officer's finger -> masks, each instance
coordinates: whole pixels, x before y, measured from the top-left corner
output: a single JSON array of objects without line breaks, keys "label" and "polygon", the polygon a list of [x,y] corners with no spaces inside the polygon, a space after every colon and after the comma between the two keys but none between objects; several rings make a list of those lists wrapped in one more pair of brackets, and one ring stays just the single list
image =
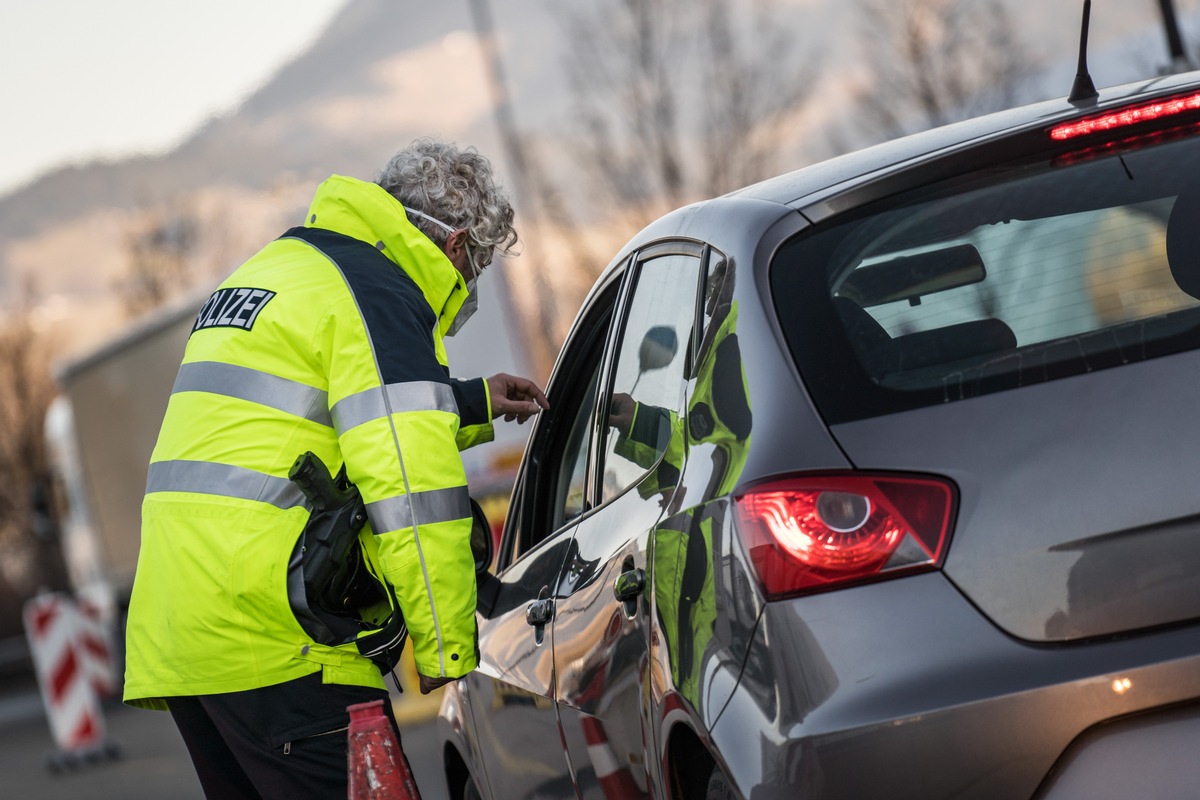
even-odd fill
[{"label": "officer's finger", "polygon": [[529,401],[524,401],[510,400],[501,408],[505,413],[524,414],[534,414],[538,413],[543,409],[537,403]]},{"label": "officer's finger", "polygon": [[514,377],[512,387],[515,390],[513,399],[526,399],[534,401],[541,408],[549,409],[549,403],[541,389],[532,381],[524,378]]},{"label": "officer's finger", "polygon": [[493,395],[511,401],[532,400],[539,408],[548,409],[549,403],[542,391],[534,382],[528,379],[503,373],[499,373],[488,379]]},{"label": "officer's finger", "polygon": [[503,409],[504,419],[507,423],[515,420],[521,423],[543,410],[533,402],[527,402],[525,403],[511,403]]}]

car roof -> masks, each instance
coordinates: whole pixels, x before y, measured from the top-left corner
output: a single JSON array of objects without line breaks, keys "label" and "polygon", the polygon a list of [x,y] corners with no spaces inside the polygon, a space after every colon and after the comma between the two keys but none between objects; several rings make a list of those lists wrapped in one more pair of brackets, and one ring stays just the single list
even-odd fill
[{"label": "car roof", "polygon": [[1097,101],[1075,105],[1062,98],[1022,106],[920,132],[811,165],[732,192],[729,196],[757,198],[787,205],[802,211],[818,206],[821,200],[883,175],[973,148],[983,143],[1034,131],[1041,131],[1066,120],[1086,117],[1120,106],[1146,101],[1200,86],[1200,71],[1162,77],[1101,89]]},{"label": "car roof", "polygon": [[1063,98],[1026,105],[908,135],[782,174],[715,198],[698,201],[665,214],[634,235],[615,256],[588,293],[584,306],[613,280],[631,253],[656,241],[671,238],[693,238],[721,246],[733,236],[746,245],[784,216],[798,216],[807,224],[817,224],[847,210],[898,191],[1036,152],[1048,151],[1063,145],[1051,142],[1045,131],[1059,123],[1200,88],[1200,70],[1100,89],[1097,100],[1076,105]]}]

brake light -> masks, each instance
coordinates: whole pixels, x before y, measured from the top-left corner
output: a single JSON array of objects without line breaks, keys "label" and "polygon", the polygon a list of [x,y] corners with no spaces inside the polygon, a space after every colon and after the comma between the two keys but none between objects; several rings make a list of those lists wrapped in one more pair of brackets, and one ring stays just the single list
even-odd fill
[{"label": "brake light", "polygon": [[1200,110],[1200,92],[1190,95],[1153,102],[1063,124],[1053,127],[1049,134],[1053,140],[1062,141],[1101,132],[1133,126],[1192,111]]},{"label": "brake light", "polygon": [[734,499],[740,532],[760,584],[768,599],[774,600],[939,567],[947,547],[954,507],[954,489],[948,481],[923,477],[847,473],[819,475],[799,475],[756,486]]},{"label": "brake light", "polygon": [[1192,122],[1163,129],[1159,129],[1126,137],[1103,140],[1084,148],[1062,153],[1054,158],[1053,165],[1057,167],[1066,167],[1085,161],[1103,157],[1116,153],[1125,153],[1174,141],[1192,136],[1200,131],[1200,122]]}]

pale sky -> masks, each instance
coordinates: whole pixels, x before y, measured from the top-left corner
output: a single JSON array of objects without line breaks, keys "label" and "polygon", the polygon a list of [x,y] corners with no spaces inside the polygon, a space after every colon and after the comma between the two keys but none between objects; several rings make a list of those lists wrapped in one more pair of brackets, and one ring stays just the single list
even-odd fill
[{"label": "pale sky", "polygon": [[211,115],[228,112],[316,38],[346,0],[65,0],[0,0],[0,195],[58,165],[170,149]]}]

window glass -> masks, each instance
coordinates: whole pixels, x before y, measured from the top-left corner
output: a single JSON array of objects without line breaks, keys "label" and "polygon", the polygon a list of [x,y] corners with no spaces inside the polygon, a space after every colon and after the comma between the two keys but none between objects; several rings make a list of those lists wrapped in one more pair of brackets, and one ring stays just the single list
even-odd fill
[{"label": "window glass", "polygon": [[592,428],[591,423],[600,370],[599,358],[597,360],[588,387],[572,421],[559,464],[559,473],[557,483],[557,494],[552,512],[551,530],[556,530],[577,517],[587,510],[586,497],[587,460]]},{"label": "window glass", "polygon": [[605,344],[608,335],[619,282],[614,280],[593,302],[566,344],[548,388],[551,411],[540,416],[528,446],[506,520],[504,549],[507,556],[499,563],[503,569],[588,510],[589,459],[595,433],[595,409]]},{"label": "window glass", "polygon": [[1026,345],[1089,332],[1098,328],[1178,310],[1197,303],[1174,284],[1166,261],[1165,220],[1171,204],[1156,203],[1143,206],[1098,209],[1035,220],[1014,220],[1006,224],[981,226],[953,240],[939,243],[937,250],[902,251],[863,262],[867,265],[908,255],[934,254],[961,244],[975,247],[987,274],[975,283],[922,297],[916,305],[904,299],[871,307],[867,311],[894,338],[921,331],[928,331],[975,320],[1000,319],[1012,330],[1016,345]]},{"label": "window glass", "polygon": [[693,371],[698,370],[717,332],[714,328],[714,313],[720,317],[716,321],[718,326],[723,318],[728,315],[728,305],[732,295],[734,281],[730,265],[725,256],[715,249],[711,248],[707,252],[707,262],[705,272],[703,294],[700,310],[699,342],[696,351],[697,357],[692,365]]},{"label": "window glass", "polygon": [[621,336],[608,406],[608,425],[604,452],[602,497],[605,502],[632,485],[664,455],[682,407],[685,373],[696,311],[700,261],[696,256],[674,254],[653,258],[640,265]]},{"label": "window glass", "polygon": [[1200,166],[1200,140],[1191,139],[1133,149],[1118,156],[1048,162],[1024,162],[885,200],[785,244],[772,265],[771,281],[780,320],[804,378],[828,422],[835,423],[966,398],[1130,363],[1200,346],[1200,301],[1191,277],[1200,240],[1189,232],[1200,226],[1200,212],[1175,200],[1200,193],[1192,184]]}]

